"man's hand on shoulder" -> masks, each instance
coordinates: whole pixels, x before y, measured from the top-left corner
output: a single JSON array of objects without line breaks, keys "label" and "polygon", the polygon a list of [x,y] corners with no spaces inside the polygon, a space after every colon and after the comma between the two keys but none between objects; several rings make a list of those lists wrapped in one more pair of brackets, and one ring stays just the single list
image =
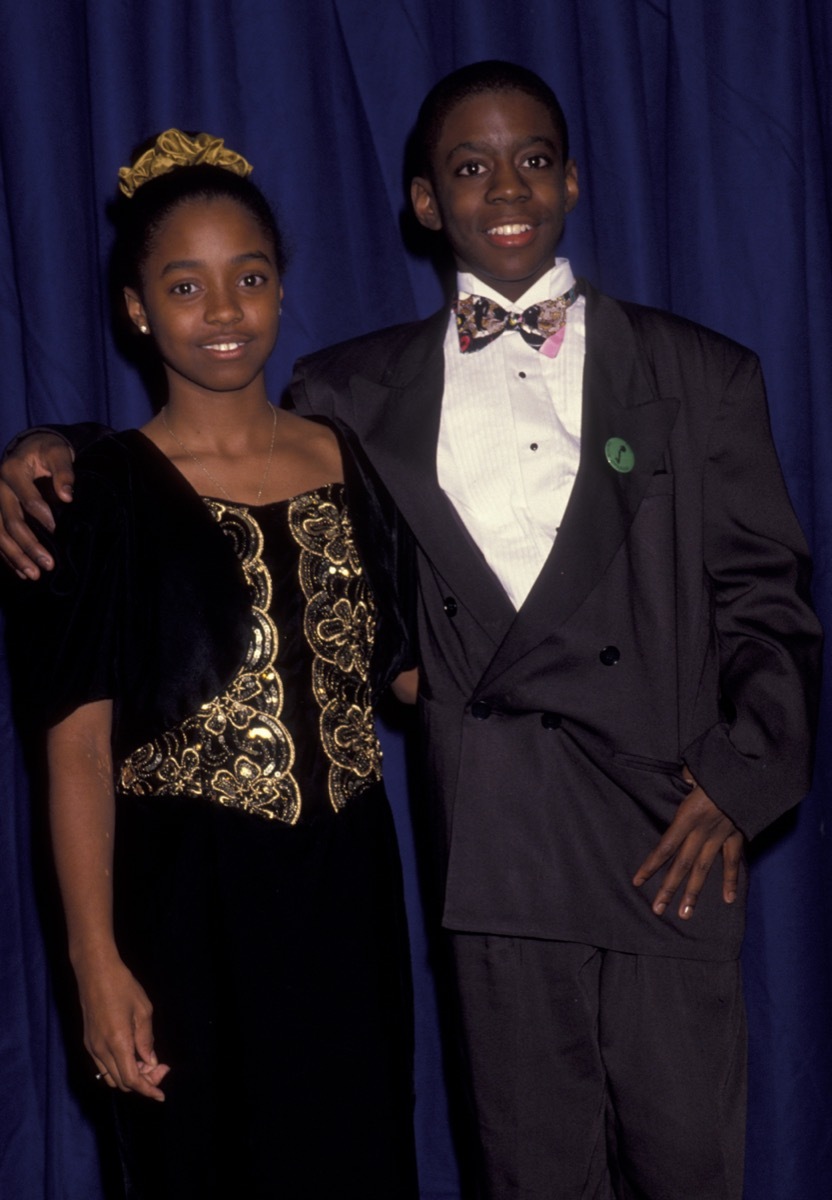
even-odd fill
[{"label": "man's hand on shoulder", "polygon": [[653,913],[661,917],[682,885],[685,889],[677,914],[685,921],[693,916],[697,900],[712,866],[721,851],[723,862],[723,901],[730,904],[736,900],[744,837],[728,816],[714,804],[685,767],[683,771],[684,778],[691,786],[691,790],[681,803],[673,820],[656,847],[640,866],[633,879],[633,885],[640,887],[666,864],[670,864],[652,904]]},{"label": "man's hand on shoulder", "polygon": [[37,539],[24,518],[27,513],[50,531],[54,529],[55,523],[49,504],[45,501],[36,483],[40,479],[51,479],[53,492],[58,500],[69,503],[72,499],[74,478],[72,449],[67,441],[57,434],[38,430],[18,442],[0,466],[0,557],[21,579],[38,579],[42,570],[51,570],[54,565],[52,557]]}]

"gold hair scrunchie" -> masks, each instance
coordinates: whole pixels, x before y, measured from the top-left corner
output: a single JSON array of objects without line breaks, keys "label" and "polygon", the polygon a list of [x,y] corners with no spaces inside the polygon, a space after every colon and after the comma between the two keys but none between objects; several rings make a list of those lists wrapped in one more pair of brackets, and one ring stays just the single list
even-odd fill
[{"label": "gold hair scrunchie", "polygon": [[243,157],[235,152],[225,148],[223,139],[207,133],[200,133],[192,137],[173,127],[160,134],[151,148],[141,155],[132,167],[122,167],[119,171],[119,188],[128,197],[132,197],[136,190],[149,180],[169,172],[178,167],[206,164],[223,168],[245,178],[253,171],[252,165]]}]

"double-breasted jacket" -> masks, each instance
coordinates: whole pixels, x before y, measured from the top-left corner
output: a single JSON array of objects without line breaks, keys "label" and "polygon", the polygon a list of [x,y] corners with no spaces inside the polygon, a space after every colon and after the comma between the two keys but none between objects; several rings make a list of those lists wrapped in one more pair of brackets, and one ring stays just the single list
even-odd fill
[{"label": "double-breasted jacket", "polygon": [[812,733],[817,700],[820,631],[810,603],[808,552],[787,495],[771,436],[760,368],[756,356],[726,338],[667,313],[613,300],[587,286],[587,326],[580,465],[563,521],[544,567],[520,611],[516,611],[437,483],[436,465],[447,309],[426,320],[369,335],[300,360],[291,390],[298,410],[332,419],[353,448],[373,493],[373,516],[397,525],[393,552],[378,527],[376,573],[385,561],[399,574],[400,613],[410,605],[400,592],[412,586],[430,797],[444,886],[444,925],[456,930],[572,940],[624,951],[724,960],[739,953],[745,905],[722,902],[720,865],[714,867],[690,922],[649,910],[658,880],[636,891],[631,877],[671,820],[686,789],[682,764],[750,839],[798,802],[810,784]]}]

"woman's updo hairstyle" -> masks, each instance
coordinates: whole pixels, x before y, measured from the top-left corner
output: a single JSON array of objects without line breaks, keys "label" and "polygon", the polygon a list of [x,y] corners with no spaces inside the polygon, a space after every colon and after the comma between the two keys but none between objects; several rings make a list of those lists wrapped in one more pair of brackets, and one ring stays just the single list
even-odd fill
[{"label": "woman's updo hairstyle", "polygon": [[132,166],[120,169],[119,195],[111,211],[117,232],[113,258],[113,281],[119,288],[128,286],[142,292],[142,270],[152,250],[156,235],[168,215],[183,202],[229,198],[241,204],[251,215],[273,246],[277,271],[282,275],[287,264],[284,242],[271,207],[261,191],[248,177],[252,168],[243,157],[225,148],[222,139],[203,133],[190,135],[172,128],[159,135],[148,148],[136,158]]}]

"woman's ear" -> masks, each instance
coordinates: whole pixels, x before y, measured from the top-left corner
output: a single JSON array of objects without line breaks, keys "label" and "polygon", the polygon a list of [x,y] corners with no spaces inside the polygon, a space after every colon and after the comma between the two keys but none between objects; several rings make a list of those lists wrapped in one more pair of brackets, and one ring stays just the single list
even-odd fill
[{"label": "woman's ear", "polygon": [[141,300],[138,294],[133,288],[126,287],[122,290],[129,318],[140,333],[149,335],[150,331],[148,319]]}]

